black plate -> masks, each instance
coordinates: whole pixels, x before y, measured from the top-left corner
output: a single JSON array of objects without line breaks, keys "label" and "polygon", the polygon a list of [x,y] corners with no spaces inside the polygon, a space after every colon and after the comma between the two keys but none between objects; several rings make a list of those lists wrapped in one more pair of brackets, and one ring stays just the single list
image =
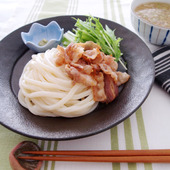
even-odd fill
[{"label": "black plate", "polygon": [[[18,81],[24,66],[31,58],[32,51],[27,48],[22,42],[20,33],[23,31],[26,32],[30,29],[31,24],[22,27],[5,37],[0,43],[0,123],[6,127],[20,134],[39,139],[54,140],[61,140],[74,139],[93,135],[106,130],[118,124],[127,118],[139,108],[150,92],[154,79],[154,63],[150,51],[141,39],[133,33],[124,27],[118,24],[108,20],[100,19],[100,21],[103,25],[107,24],[112,29],[116,29],[115,35],[123,38],[121,45],[121,49],[124,59],[127,63],[128,71],[131,77],[129,81],[125,85],[116,99],[111,103],[107,105],[100,105],[100,107],[91,113],[82,117],[72,118],[52,118],[35,116],[20,105],[17,99],[18,88]],[[70,17],[77,17],[85,21],[86,16],[58,16],[60,17],[48,18],[37,22],[46,25],[53,20],[57,21],[59,24],[65,31],[70,30],[74,27],[75,21]]]}]

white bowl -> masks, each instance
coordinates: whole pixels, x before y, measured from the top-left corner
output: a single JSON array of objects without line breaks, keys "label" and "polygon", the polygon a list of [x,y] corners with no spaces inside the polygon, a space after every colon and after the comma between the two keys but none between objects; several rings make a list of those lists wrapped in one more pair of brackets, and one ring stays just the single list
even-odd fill
[{"label": "white bowl", "polygon": [[147,22],[147,21],[140,18],[135,14],[134,9],[141,4],[151,2],[155,2],[170,3],[170,0],[133,0],[131,4],[131,21],[134,28],[138,34],[148,42],[149,42],[156,45],[170,45],[170,29],[157,26]]}]

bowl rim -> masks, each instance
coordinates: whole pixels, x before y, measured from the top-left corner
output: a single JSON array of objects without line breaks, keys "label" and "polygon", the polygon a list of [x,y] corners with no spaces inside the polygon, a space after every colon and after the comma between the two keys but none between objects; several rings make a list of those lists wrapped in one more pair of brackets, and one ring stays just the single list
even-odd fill
[{"label": "bowl rim", "polygon": [[[61,43],[64,32],[64,28],[61,28],[59,24],[54,20],[52,20],[52,21],[45,25],[41,24],[37,22],[32,23],[28,31],[26,32],[21,32],[21,37],[25,45],[29,47],[28,48],[32,49],[37,52],[42,52],[48,49],[48,48],[52,48],[50,46],[56,43],[59,44]],[[36,43],[33,41],[28,40],[24,37],[26,36],[36,36],[34,35],[33,35],[33,31],[32,30],[36,28],[42,28],[46,30],[52,25],[56,25],[59,28],[58,31],[60,35],[58,39],[53,38],[49,39],[47,43],[45,45],[41,46]]]},{"label": "bowl rim", "polygon": [[146,0],[149,2],[146,2],[140,1],[140,4],[134,7],[133,8],[134,2],[135,4],[137,0],[132,0],[130,7],[131,9],[131,14],[132,14],[138,19],[144,23],[145,23],[150,26],[154,26],[152,27],[166,31],[170,30],[170,28],[167,28],[155,25],[156,24],[153,24],[142,18],[137,15],[134,10],[135,10],[136,7],[142,4],[153,2],[157,2],[170,4],[170,2],[166,1],[168,2],[163,2],[159,0],[154,1],[156,0]]}]

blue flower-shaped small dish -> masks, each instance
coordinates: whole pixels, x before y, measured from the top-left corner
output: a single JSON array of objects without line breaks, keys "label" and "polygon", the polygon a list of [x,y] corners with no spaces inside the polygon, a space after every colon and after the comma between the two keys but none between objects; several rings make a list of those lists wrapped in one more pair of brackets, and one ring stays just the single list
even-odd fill
[{"label": "blue flower-shaped small dish", "polygon": [[24,44],[32,50],[36,52],[45,52],[45,51],[54,47],[58,47],[56,46],[61,43],[63,35],[64,30],[63,28],[61,29],[57,22],[53,21],[46,26],[42,25],[38,23],[33,23],[28,33],[24,32],[21,32],[21,36],[24,43]]}]

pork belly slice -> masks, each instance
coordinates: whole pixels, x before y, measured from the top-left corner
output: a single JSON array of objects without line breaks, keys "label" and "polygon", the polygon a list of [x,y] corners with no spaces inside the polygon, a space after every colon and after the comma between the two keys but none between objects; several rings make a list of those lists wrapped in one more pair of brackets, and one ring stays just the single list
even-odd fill
[{"label": "pork belly slice", "polygon": [[85,52],[87,50],[93,50],[91,49],[96,48],[101,49],[101,48],[98,44],[93,42],[94,41],[87,41],[84,43],[78,43],[76,44],[84,48]]},{"label": "pork belly slice", "polygon": [[94,69],[92,65],[88,64],[81,58],[82,59],[79,59],[77,63],[71,62],[70,65],[76,68],[82,72],[86,74],[90,74],[89,75],[93,72]]},{"label": "pork belly slice", "polygon": [[117,83],[117,81],[118,77],[115,71],[113,71],[109,65],[102,63],[100,64],[99,65],[102,71],[106,74],[111,76],[115,83],[116,85]]},{"label": "pork belly slice", "polygon": [[105,84],[104,88],[106,96],[106,100],[103,102],[109,103],[113,101],[118,95],[118,87],[115,83],[113,79],[110,75],[106,74],[104,74],[104,86]]},{"label": "pork belly slice", "polygon": [[88,61],[93,60],[100,54],[100,50],[97,48],[93,48],[92,50],[88,50],[84,51],[83,55],[86,61],[87,60]]},{"label": "pork belly slice", "polygon": [[130,75],[125,72],[121,72],[117,71],[116,73],[118,77],[117,85],[119,86],[125,83],[129,80],[130,76]]},{"label": "pork belly slice", "polygon": [[81,83],[87,86],[96,86],[97,84],[97,82],[91,75],[85,74],[81,72],[77,69],[74,67],[67,64],[66,63],[65,69],[68,75],[72,78],[74,82]]},{"label": "pork belly slice", "polygon": [[118,64],[115,60],[115,58],[111,55],[104,55],[104,59],[103,57],[104,60],[103,63],[108,64],[106,65],[110,66],[110,68],[114,71],[116,71],[118,68]]},{"label": "pork belly slice", "polygon": [[65,50],[62,46],[58,45],[57,48],[57,52],[55,56],[56,57],[56,61],[55,62],[57,66],[61,66],[61,65],[65,64]]},{"label": "pork belly slice", "polygon": [[66,63],[75,62],[76,62],[81,58],[84,51],[84,48],[80,46],[75,43],[71,43],[66,47],[65,52],[65,57]]},{"label": "pork belly slice", "polygon": [[104,84],[104,76],[102,72],[99,72],[99,74],[95,75],[95,80],[97,81],[97,85],[93,87],[92,86],[93,93],[93,97],[94,101],[97,101],[102,102],[106,101],[107,98],[105,93]]}]

